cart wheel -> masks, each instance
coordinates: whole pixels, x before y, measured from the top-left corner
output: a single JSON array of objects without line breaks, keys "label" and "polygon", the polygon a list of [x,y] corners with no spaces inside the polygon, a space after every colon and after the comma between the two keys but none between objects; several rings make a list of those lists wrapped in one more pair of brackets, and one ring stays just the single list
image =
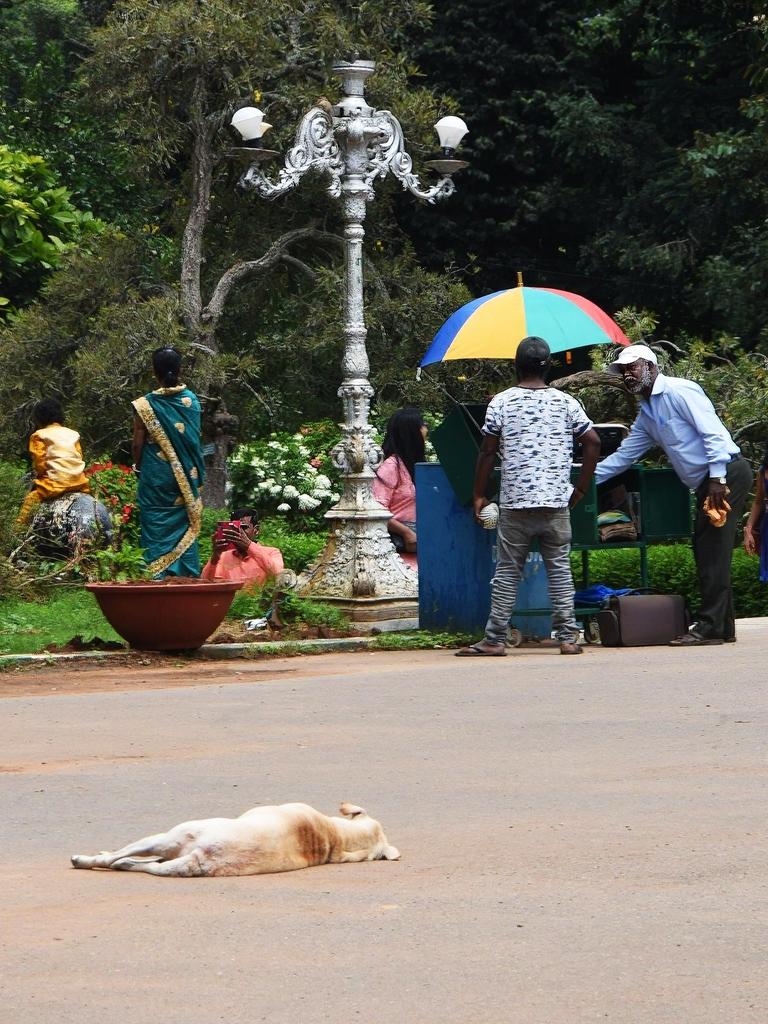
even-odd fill
[{"label": "cart wheel", "polygon": [[585,642],[588,644],[596,644],[600,643],[600,632],[598,624],[595,619],[589,619],[585,621],[583,630]]},{"label": "cart wheel", "polygon": [[506,646],[515,648],[520,646],[523,641],[523,635],[521,631],[514,627],[509,627],[507,634]]}]

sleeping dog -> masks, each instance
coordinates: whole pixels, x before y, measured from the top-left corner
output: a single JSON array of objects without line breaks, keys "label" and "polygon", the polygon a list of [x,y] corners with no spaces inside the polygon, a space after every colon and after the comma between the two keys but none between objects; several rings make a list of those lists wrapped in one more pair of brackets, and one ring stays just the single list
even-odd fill
[{"label": "sleeping dog", "polygon": [[184,822],[167,831],[141,839],[114,852],[103,852],[95,856],[72,855],[71,862],[75,868],[141,871],[157,875],[178,877],[240,875],[281,872],[324,864],[399,859],[400,852],[389,844],[380,824],[369,816],[364,809],[345,802],[340,807],[341,817],[329,817],[302,803],[256,807],[235,818],[214,818]]}]

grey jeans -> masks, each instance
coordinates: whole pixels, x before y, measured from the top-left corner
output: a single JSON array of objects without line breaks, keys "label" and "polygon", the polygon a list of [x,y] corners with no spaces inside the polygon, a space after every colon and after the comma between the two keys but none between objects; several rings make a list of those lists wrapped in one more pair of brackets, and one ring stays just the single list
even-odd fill
[{"label": "grey jeans", "polygon": [[578,641],[579,630],[574,611],[574,586],[569,557],[571,537],[570,513],[567,508],[534,508],[521,510],[501,509],[497,530],[497,566],[491,585],[492,594],[490,615],[486,627],[486,640],[494,644],[506,640],[509,621],[515,608],[518,585],[521,578],[526,557],[534,540],[538,540],[547,573],[555,636],[561,643]]}]

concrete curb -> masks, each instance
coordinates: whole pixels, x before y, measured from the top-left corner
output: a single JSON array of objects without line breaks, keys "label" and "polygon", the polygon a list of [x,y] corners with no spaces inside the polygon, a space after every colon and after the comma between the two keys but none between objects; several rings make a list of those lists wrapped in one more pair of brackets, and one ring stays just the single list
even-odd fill
[{"label": "concrete curb", "polygon": [[358,637],[327,639],[316,639],[254,643],[208,644],[204,645],[195,652],[195,657],[211,660],[227,660],[239,658],[256,658],[262,656],[278,655],[282,653],[295,653],[300,654],[323,653],[338,651],[368,649],[371,645],[372,637]]},{"label": "concrete curb", "polygon": [[[373,638],[366,636],[329,639],[310,639],[290,641],[277,641],[254,643],[206,644],[191,653],[191,657],[211,660],[253,659],[261,657],[323,653],[342,651],[364,650],[371,646]],[[59,654],[33,653],[0,655],[0,667],[25,664],[36,664],[49,666],[88,659],[111,659],[133,654],[153,654],[173,656],[175,652],[145,652],[126,649],[113,651],[89,651]]]}]

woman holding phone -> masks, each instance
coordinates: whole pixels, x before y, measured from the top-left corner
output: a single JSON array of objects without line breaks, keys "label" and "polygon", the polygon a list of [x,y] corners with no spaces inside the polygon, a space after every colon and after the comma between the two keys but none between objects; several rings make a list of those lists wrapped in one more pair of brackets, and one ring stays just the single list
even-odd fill
[{"label": "woman holding phone", "polygon": [[141,524],[141,542],[150,571],[156,579],[168,576],[198,577],[200,573],[198,545],[202,506],[200,492],[204,479],[204,464],[201,440],[201,408],[197,396],[179,380],[182,356],[175,348],[165,347],[153,352],[152,366],[160,386],[132,403],[134,409],[133,448],[134,469],[139,474],[137,495]]}]

